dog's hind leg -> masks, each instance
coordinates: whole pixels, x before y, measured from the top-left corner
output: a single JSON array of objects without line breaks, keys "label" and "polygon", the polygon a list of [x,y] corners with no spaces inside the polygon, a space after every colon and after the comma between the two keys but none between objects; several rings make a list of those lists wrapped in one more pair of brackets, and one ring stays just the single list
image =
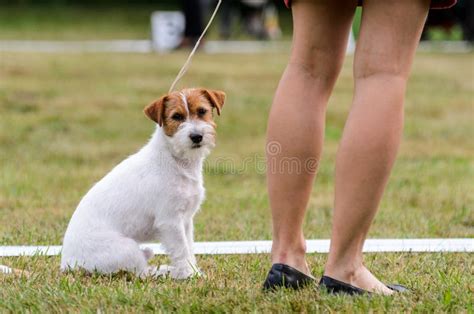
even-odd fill
[{"label": "dog's hind leg", "polygon": [[137,242],[130,238],[120,236],[120,239],[115,239],[113,243],[109,243],[108,252],[105,252],[105,258],[101,260],[101,267],[96,267],[99,272],[102,268],[106,272],[114,272],[122,270],[133,272],[139,276],[150,273],[150,270],[147,262],[153,255],[151,250],[141,250]]},{"label": "dog's hind leg", "polygon": [[63,249],[63,259],[61,267],[64,270],[78,268],[82,268],[90,272],[96,271],[100,273],[108,274],[115,273],[122,270],[132,272],[141,276],[144,272],[149,273],[150,271],[146,257],[151,257],[149,251],[144,252],[140,249],[138,244],[135,240],[123,236],[115,232],[100,232],[102,233],[89,234],[87,239],[82,238],[78,239],[76,243],[69,243]]}]

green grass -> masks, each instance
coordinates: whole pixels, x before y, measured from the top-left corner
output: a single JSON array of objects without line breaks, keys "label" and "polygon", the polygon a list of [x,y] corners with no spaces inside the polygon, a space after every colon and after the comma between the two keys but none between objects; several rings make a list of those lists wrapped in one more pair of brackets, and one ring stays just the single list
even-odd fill
[{"label": "green grass", "polygon": [[[260,288],[268,269],[267,256],[262,255],[250,256],[208,256],[199,258],[200,265],[207,274],[207,279],[194,279],[178,282],[169,279],[149,280],[139,280],[131,275],[123,274],[108,276],[77,274],[62,275],[56,267],[60,258],[21,258],[16,263],[35,270],[35,274],[30,278],[14,278],[0,279],[2,286],[0,293],[0,309],[7,311],[62,312],[60,311],[87,312],[105,311],[141,313],[147,311],[196,313],[207,312],[217,313],[264,312],[288,313],[293,312],[391,312],[395,313],[408,312],[445,312],[460,313],[473,311],[472,296],[473,291],[472,276],[467,275],[473,270],[472,258],[465,254],[367,254],[366,261],[369,267],[386,280],[400,282],[408,285],[415,290],[412,294],[393,297],[378,296],[370,297],[331,296],[325,292],[310,288],[299,291],[281,290],[276,293],[263,293]],[[315,273],[321,273],[325,255],[311,255],[309,259]],[[155,258],[154,263],[163,262],[164,258]]]},{"label": "green grass", "polygon": [[[70,217],[82,195],[117,163],[144,145],[153,130],[153,124],[143,116],[142,108],[152,100],[165,93],[187,55],[181,53],[165,55],[103,54],[55,54],[1,53],[0,69],[0,245],[32,244],[59,244]],[[473,255],[469,254],[367,254],[367,264],[383,281],[404,283],[416,290],[408,296],[364,298],[333,297],[310,289],[299,292],[284,291],[271,295],[262,294],[259,289],[270,262],[267,255],[197,257],[208,278],[181,282],[162,280],[141,281],[128,275],[105,277],[76,274],[59,275],[59,259],[43,257],[0,258],[0,263],[27,269],[34,274],[29,280],[0,277],[0,311],[51,311],[112,309],[125,312],[152,310],[191,312],[304,311],[419,311],[472,312]],[[472,68],[474,55],[418,54],[407,94],[404,141],[379,213],[369,234],[370,238],[474,237],[474,199],[472,178],[474,174],[473,110],[474,84]],[[196,219],[196,241],[270,239],[270,217],[265,185],[265,176],[260,167],[263,157],[266,120],[273,93],[287,58],[283,52],[269,55],[198,55],[181,85],[188,86],[198,85],[225,90],[228,97],[218,124],[218,145],[206,164],[207,199]],[[333,174],[335,153],[352,97],[351,62],[348,58],[330,102],[328,111],[325,150],[319,173],[311,198],[304,228],[307,238],[329,238],[333,192]],[[313,254],[308,257],[314,274],[321,274],[325,256]],[[234,172],[219,161],[223,159],[232,161]],[[153,263],[161,263],[166,258],[158,257]]]}]

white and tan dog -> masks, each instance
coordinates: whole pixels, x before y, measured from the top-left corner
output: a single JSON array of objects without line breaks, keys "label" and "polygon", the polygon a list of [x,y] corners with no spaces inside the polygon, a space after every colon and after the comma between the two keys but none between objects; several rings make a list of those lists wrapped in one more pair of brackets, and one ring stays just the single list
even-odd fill
[{"label": "white and tan dog", "polygon": [[[224,92],[194,88],[171,93],[154,102],[144,109],[147,116],[158,124],[152,138],[140,151],[124,160],[102,179],[94,185],[82,199],[72,217],[64,237],[62,252],[61,268],[63,271],[80,268],[90,272],[95,271],[108,274],[123,270],[133,272],[140,276],[155,276],[169,274],[172,278],[183,279],[199,273],[193,251],[193,218],[204,198],[202,168],[204,159],[215,145],[215,124],[213,120],[213,108],[220,114],[225,98]],[[159,268],[148,265],[148,260],[154,255],[150,249],[139,249],[140,242],[159,240],[170,257],[171,266],[163,265]]]}]

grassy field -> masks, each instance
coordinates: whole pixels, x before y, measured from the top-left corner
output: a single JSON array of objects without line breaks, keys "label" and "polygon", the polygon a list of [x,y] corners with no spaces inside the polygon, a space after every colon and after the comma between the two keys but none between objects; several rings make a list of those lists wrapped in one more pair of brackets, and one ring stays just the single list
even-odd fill
[{"label": "grassy field", "polygon": [[[99,54],[24,54],[2,53],[0,57],[0,245],[35,244],[59,244],[73,210],[84,193],[116,164],[145,143],[155,126],[143,116],[142,108],[167,90],[185,57],[182,53],[169,55]],[[472,254],[406,254],[367,254],[367,264],[383,281],[404,283],[416,291],[410,295],[391,297],[334,297],[310,288],[300,292],[282,291],[275,294],[261,294],[260,286],[270,265],[267,255],[197,257],[208,278],[177,282],[164,279],[144,281],[124,274],[111,277],[91,276],[77,274],[59,275],[59,258],[36,257],[0,258],[0,263],[26,269],[34,274],[28,279],[0,277],[0,311],[95,311],[110,309],[126,312],[161,311],[257,312],[370,311],[422,311],[473,312],[474,268]],[[374,238],[474,237],[473,142],[474,55],[418,54],[407,94],[405,135],[397,163],[369,237]],[[198,85],[225,90],[228,96],[222,115],[218,120],[218,145],[206,164],[207,199],[196,219],[196,241],[270,239],[270,217],[265,189],[265,176],[260,166],[263,157],[266,120],[273,92],[286,62],[285,52],[266,55],[197,55],[182,86]],[[330,103],[327,119],[325,151],[310,203],[304,231],[308,238],[329,238],[333,192],[334,157],[352,96],[351,62],[348,58]],[[325,255],[313,254],[308,257],[314,274],[321,275]],[[167,258],[158,256],[152,263],[162,263]]]}]

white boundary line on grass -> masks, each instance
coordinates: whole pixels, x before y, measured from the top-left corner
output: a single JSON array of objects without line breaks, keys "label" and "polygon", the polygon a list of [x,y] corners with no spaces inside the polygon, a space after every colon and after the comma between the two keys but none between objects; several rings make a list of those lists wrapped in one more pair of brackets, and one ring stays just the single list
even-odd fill
[{"label": "white boundary line on grass", "polygon": [[[474,252],[474,238],[449,238],[447,239],[371,239],[367,240],[364,246],[364,252]],[[222,242],[195,242],[194,253],[202,255],[235,254],[248,254],[269,253],[271,248],[271,241],[226,241]],[[50,256],[59,255],[61,251],[61,246],[0,246],[0,257],[27,256],[41,255]],[[307,253],[327,253],[329,250],[329,240],[307,240]],[[151,248],[155,254],[161,255],[166,254],[159,243],[148,243],[140,246]]]},{"label": "white boundary line on grass", "polygon": [[[90,40],[76,41],[32,40],[0,40],[0,52],[27,52],[50,53],[99,53],[103,52],[118,53],[154,53],[152,41],[145,39],[141,40]],[[221,53],[234,53],[239,54],[262,53],[268,53],[282,51],[289,51],[291,44],[289,41],[266,42],[256,41],[207,41],[202,48],[204,53],[212,54]]]},{"label": "white boundary line on grass", "polygon": [[[58,53],[153,53],[152,41],[145,39],[139,40],[85,40],[81,41],[27,40],[0,40],[0,52],[21,52]],[[202,52],[210,54],[223,53],[245,54],[264,53],[272,53],[284,51],[289,51],[291,45],[291,41],[218,41],[208,40],[202,47]],[[419,51],[430,52],[455,53],[469,53],[474,51],[474,47],[465,41],[433,41],[429,42],[421,42],[418,49]],[[349,49],[349,54],[354,49]]]}]

